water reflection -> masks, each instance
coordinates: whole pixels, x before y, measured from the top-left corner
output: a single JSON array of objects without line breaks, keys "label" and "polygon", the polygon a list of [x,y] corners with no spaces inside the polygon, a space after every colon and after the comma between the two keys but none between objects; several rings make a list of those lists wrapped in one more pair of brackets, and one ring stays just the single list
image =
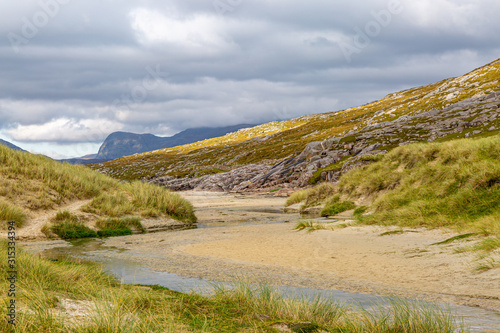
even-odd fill
[{"label": "water reflection", "polygon": [[[114,256],[107,256],[107,254],[123,253],[130,250],[104,245],[105,240],[99,239],[81,239],[68,242],[71,246],[47,248],[41,252],[42,256],[54,260],[72,260],[77,259],[102,263],[105,270],[115,276],[122,282],[128,284],[159,285],[180,292],[189,292],[193,291],[199,294],[210,295],[213,291],[214,282],[208,280],[182,277],[169,273],[152,271],[138,263],[134,261],[121,259]],[[387,299],[369,294],[350,293],[336,290],[324,290],[295,287],[282,286],[276,288],[282,292],[288,297],[301,297],[313,299],[319,295],[332,300],[337,303],[343,303],[360,305],[366,308],[388,304]],[[492,311],[469,307],[449,305],[440,305],[444,308],[448,309],[458,317],[463,317],[464,322],[469,326],[471,332],[500,332],[500,314]],[[230,288],[230,284],[225,285]]]}]

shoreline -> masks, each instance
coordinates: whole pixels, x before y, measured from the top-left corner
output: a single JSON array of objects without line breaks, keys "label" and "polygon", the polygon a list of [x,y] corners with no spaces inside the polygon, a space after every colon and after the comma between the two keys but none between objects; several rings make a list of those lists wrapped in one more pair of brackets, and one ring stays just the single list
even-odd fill
[{"label": "shoreline", "polygon": [[432,244],[456,235],[448,231],[419,229],[409,233],[380,236],[384,231],[391,230],[390,227],[369,226],[353,226],[333,231],[320,230],[311,233],[293,231],[296,223],[284,223],[284,219],[295,222],[300,217],[296,214],[267,214],[267,219],[259,224],[245,225],[242,219],[252,220],[265,213],[252,212],[252,208],[263,204],[262,208],[282,207],[285,199],[266,196],[252,196],[236,197],[230,194],[204,193],[191,192],[181,194],[195,204],[200,222],[214,225],[221,216],[227,221],[216,227],[179,231],[174,233],[137,235],[108,239],[105,245],[128,249],[122,256],[142,263],[154,271],[166,271],[180,276],[200,278],[226,282],[243,277],[272,284],[323,289],[331,289],[379,295],[395,295],[483,308],[500,312],[500,272],[496,269],[481,273],[473,273],[475,258],[473,254],[456,254],[453,250],[464,243],[460,242],[437,246]]},{"label": "shoreline", "polygon": [[[368,226],[354,226],[333,230],[318,230],[310,233],[292,230],[301,216],[297,214],[286,214],[281,211],[287,198],[258,194],[247,195],[207,192],[180,192],[182,196],[191,201],[195,207],[201,228],[167,232],[140,234],[106,239],[105,245],[127,250],[114,253],[99,254],[118,259],[134,261],[154,271],[171,273],[183,277],[199,278],[223,282],[231,282],[242,279],[274,285],[305,287],[313,289],[335,290],[384,296],[391,295],[420,299],[434,302],[477,307],[500,312],[500,271],[495,269],[481,273],[472,272],[477,262],[474,254],[466,253],[456,254],[455,249],[473,240],[464,240],[442,245],[431,245],[457,235],[445,230],[412,229],[405,233],[380,236],[383,232],[394,230],[394,227]],[[36,251],[37,243],[30,243],[30,247]]]}]

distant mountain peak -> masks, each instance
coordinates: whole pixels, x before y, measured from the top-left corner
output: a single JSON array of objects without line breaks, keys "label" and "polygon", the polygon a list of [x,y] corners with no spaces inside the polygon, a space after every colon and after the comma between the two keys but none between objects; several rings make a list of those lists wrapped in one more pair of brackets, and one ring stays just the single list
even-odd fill
[{"label": "distant mountain peak", "polygon": [[26,151],[21,148],[7,141],[0,139],[0,144],[1,144],[15,150],[22,151]]},{"label": "distant mountain peak", "polygon": [[240,124],[231,126],[212,128],[206,127],[187,129],[170,137],[159,137],[152,134],[138,134],[120,131],[111,133],[102,144],[96,157],[99,160],[110,160],[130,155],[187,144],[211,138],[222,136],[228,133],[240,130],[239,129],[256,126],[252,124]]}]

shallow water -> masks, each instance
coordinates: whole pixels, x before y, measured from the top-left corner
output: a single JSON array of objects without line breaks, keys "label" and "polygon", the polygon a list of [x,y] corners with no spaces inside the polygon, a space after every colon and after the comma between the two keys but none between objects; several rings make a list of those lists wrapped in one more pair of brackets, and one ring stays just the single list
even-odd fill
[{"label": "shallow water", "polygon": [[[58,260],[71,259],[87,260],[102,263],[105,270],[115,276],[125,284],[159,285],[180,292],[194,292],[208,295],[212,292],[215,282],[207,280],[181,277],[170,273],[153,271],[133,261],[107,257],[106,254],[124,252],[128,250],[103,245],[105,240],[95,239],[68,241],[65,247],[59,243],[53,248],[47,242],[46,249],[40,252],[44,257]],[[275,287],[289,297],[301,297],[313,299],[319,295],[336,303],[354,304],[369,308],[374,306],[388,304],[387,299],[369,294],[350,293],[337,290],[323,290],[298,287]],[[455,315],[462,318],[466,325],[470,328],[471,332],[500,332],[500,313],[477,308],[451,305],[439,305],[443,308],[448,309]]]}]

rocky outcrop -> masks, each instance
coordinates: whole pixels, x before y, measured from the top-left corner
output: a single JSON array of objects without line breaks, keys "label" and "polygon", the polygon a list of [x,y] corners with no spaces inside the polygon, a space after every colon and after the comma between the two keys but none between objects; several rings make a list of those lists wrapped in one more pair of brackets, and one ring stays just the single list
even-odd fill
[{"label": "rocky outcrop", "polygon": [[150,180],[149,181],[155,184],[161,185],[173,190],[181,191],[186,190],[194,190],[215,191],[224,192],[231,191],[240,186],[250,185],[254,182],[254,178],[258,177],[263,174],[267,173],[271,167],[270,166],[254,165],[247,165],[228,172],[212,175],[208,175],[196,178],[187,178],[161,177]]},{"label": "rocky outcrop", "polygon": [[[243,191],[267,188],[295,188],[307,186],[315,173],[320,172],[320,180],[335,181],[344,173],[353,168],[367,164],[374,160],[370,155],[383,154],[395,147],[417,142],[430,142],[440,139],[465,138],[500,129],[500,93],[494,92],[489,94],[468,99],[439,110],[434,110],[411,116],[403,116],[391,121],[372,123],[360,129],[347,133],[341,137],[336,137],[323,141],[309,143],[298,156],[291,156],[272,166],[260,165],[249,165],[237,168],[229,172],[197,178],[177,179],[170,177],[157,178],[151,181],[176,190]],[[338,167],[332,168],[337,163]]]}]

